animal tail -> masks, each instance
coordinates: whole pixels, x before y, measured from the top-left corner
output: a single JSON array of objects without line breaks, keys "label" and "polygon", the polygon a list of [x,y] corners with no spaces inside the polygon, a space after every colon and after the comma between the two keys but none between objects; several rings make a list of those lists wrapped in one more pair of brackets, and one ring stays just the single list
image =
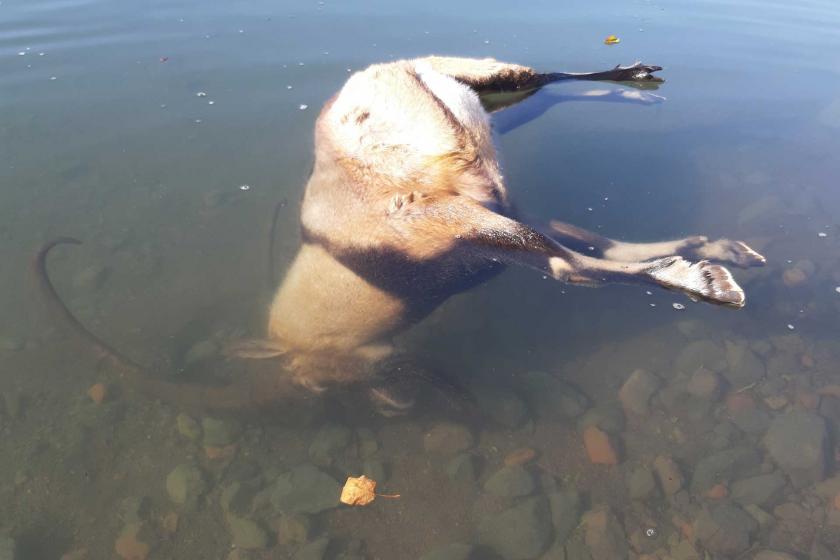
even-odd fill
[{"label": "animal tail", "polygon": [[289,390],[280,383],[277,375],[266,375],[242,376],[232,383],[222,386],[213,386],[189,383],[175,383],[150,374],[147,368],[143,367],[121,353],[91,331],[76,318],[60,297],[51,280],[47,268],[47,257],[56,246],[68,244],[78,245],[82,242],[72,237],[62,237],[47,242],[37,251],[32,262],[32,272],[42,297],[51,313],[91,348],[96,356],[120,371],[122,383],[131,388],[174,405],[192,410],[211,409],[237,409],[265,405],[278,399]]},{"label": "animal tail", "polygon": [[282,198],[275,206],[270,227],[269,236],[268,252],[267,267],[268,265],[267,275],[268,287],[269,291],[275,290],[277,286],[277,282],[275,256],[275,247],[278,221],[281,211],[286,206],[286,199]]}]

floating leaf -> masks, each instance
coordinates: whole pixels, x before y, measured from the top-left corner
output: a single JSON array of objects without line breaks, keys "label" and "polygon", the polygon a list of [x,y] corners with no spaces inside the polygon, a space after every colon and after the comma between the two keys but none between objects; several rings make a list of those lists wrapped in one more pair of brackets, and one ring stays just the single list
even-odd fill
[{"label": "floating leaf", "polygon": [[377,482],[363,475],[357,478],[355,477],[348,477],[340,497],[340,501],[345,504],[363,506],[367,505],[373,501],[376,496],[391,498],[399,498],[399,494],[393,495],[384,495],[375,493]]},{"label": "floating leaf", "polygon": [[620,43],[620,39],[617,36],[613,35],[609,35],[603,42],[607,45],[612,45]]}]

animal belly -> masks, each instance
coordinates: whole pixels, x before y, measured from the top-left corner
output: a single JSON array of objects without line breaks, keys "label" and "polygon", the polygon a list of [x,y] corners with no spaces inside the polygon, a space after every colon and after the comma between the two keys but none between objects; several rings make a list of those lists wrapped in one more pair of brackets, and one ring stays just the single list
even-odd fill
[{"label": "animal belly", "polygon": [[291,351],[314,352],[329,350],[340,352],[352,352],[362,346],[383,339],[403,326],[406,316],[404,303],[397,297],[387,293],[370,284],[333,258],[330,254],[318,245],[304,244],[293,262],[274,299],[269,316],[269,337],[287,345]]}]

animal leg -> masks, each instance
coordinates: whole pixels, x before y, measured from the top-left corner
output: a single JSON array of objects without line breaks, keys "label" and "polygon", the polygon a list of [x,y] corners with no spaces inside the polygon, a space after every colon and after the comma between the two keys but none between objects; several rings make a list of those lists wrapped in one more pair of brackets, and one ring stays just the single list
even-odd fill
[{"label": "animal leg", "polygon": [[676,240],[648,243],[633,243],[614,240],[569,224],[553,220],[550,224],[552,237],[561,243],[580,252],[610,260],[623,261],[645,261],[656,258],[676,255],[691,259],[705,259],[732,264],[741,267],[764,266],[766,259],[743,242],[724,239],[709,241],[706,236],[694,236]]},{"label": "animal leg", "polygon": [[425,64],[440,73],[447,75],[463,83],[480,93],[484,93],[535,89],[550,83],[565,80],[602,80],[613,81],[662,82],[661,78],[655,77],[653,73],[663,69],[659,66],[647,65],[637,62],[629,66],[618,66],[607,71],[583,73],[540,73],[529,67],[497,61],[491,58],[477,59],[432,56],[416,60],[415,64],[420,71]]},{"label": "animal leg", "polygon": [[455,237],[456,243],[450,250],[456,253],[460,251],[466,259],[482,257],[491,261],[529,266],[564,282],[593,286],[609,283],[652,284],[685,293],[693,298],[735,307],[743,307],[745,298],[743,292],[726,268],[703,261],[692,263],[676,255],[649,261],[623,261],[594,258],[571,250],[550,237],[520,222],[497,213],[463,196],[428,205],[424,210],[416,209],[412,213],[411,228]]}]

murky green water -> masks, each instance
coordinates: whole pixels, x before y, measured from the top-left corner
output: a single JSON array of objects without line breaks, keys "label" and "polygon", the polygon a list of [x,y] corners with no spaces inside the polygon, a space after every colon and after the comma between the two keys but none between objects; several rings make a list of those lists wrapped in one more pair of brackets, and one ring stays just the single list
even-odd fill
[{"label": "murky green water", "polygon": [[[673,1],[488,3],[298,2],[105,2],[101,0],[3,0],[0,4],[0,256],[0,559],[168,558],[417,558],[441,545],[464,543],[432,558],[473,558],[613,559],[789,558],[826,560],[840,555],[840,200],[840,6],[830,0],[708,2]],[[581,84],[551,85],[500,120],[547,108],[544,115],[499,137],[507,182],[520,210],[537,220],[560,219],[622,239],[654,241],[699,233],[745,240],[768,257],[766,268],[734,272],[747,293],[747,307],[737,312],[690,302],[671,293],[620,286],[591,290],[561,286],[527,270],[511,270],[487,285],[449,301],[402,341],[471,389],[479,413],[455,412],[439,399],[404,418],[381,419],[353,392],[283,404],[272,410],[222,416],[178,409],[121,386],[118,370],[101,363],[41,309],[28,264],[39,243],[61,234],[79,237],[85,245],[58,250],[50,266],[61,294],[87,325],[160,376],[212,383],[262,365],[226,362],[217,352],[220,339],[260,335],[269,298],[266,255],[272,207],[283,199],[275,256],[285,270],[299,245],[298,205],[311,164],[312,126],[320,106],[354,70],[376,62],[433,53],[493,57],[549,70],[593,71],[639,59],[664,66],[663,102],[649,105],[575,100]],[[360,508],[336,507],[338,483],[363,472],[379,481],[380,492],[401,494]],[[583,438],[607,437],[617,454],[617,465],[590,464]],[[535,449],[531,463],[501,470],[511,450]],[[99,405],[87,393],[97,382],[108,392]],[[602,44],[609,33],[622,38],[616,47]]]}]

